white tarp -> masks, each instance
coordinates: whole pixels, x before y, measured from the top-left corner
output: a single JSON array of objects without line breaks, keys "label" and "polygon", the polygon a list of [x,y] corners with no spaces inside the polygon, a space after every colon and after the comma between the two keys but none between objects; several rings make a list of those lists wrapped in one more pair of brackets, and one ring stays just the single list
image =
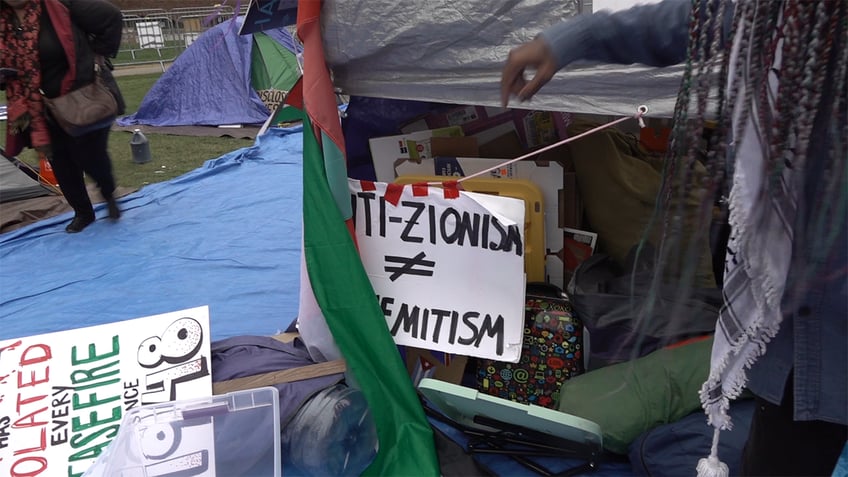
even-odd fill
[{"label": "white tarp", "polygon": [[[547,26],[577,14],[577,0],[325,0],[322,12],[322,25],[326,59],[333,71],[334,83],[345,94],[363,96],[494,106],[499,106],[499,86],[501,69],[510,49],[533,38]],[[671,117],[683,67],[652,68],[635,65],[583,65],[571,66],[560,73],[537,94],[531,102],[512,106],[536,109],[616,115],[632,115],[640,104],[648,105],[650,117]]]}]

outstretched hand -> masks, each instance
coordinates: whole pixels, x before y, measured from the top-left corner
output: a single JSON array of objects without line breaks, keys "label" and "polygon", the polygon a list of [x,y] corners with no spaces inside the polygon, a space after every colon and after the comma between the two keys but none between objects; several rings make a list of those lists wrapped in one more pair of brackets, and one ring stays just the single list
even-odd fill
[{"label": "outstretched hand", "polygon": [[[544,85],[553,77],[557,70],[557,62],[548,44],[542,39],[538,37],[536,39],[518,46],[510,51],[505,65],[502,71],[501,84],[501,104],[506,107],[511,96],[516,96],[521,102],[529,99]],[[535,68],[535,73],[529,81],[523,76],[526,68]]]}]

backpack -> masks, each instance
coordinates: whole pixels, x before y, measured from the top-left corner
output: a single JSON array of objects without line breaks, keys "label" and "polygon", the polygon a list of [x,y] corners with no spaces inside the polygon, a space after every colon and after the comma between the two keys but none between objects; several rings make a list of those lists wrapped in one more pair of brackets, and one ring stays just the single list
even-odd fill
[{"label": "backpack", "polygon": [[486,359],[476,359],[476,388],[483,393],[515,401],[551,408],[556,408],[562,382],[584,372],[583,350],[583,327],[578,318],[573,315],[571,303],[557,286],[545,283],[527,283],[525,298],[525,325],[521,355],[518,364]]},{"label": "backpack", "polygon": [[[582,321],[589,332],[589,370],[643,356],[664,346],[676,343],[687,338],[713,333],[722,301],[721,291],[716,288],[694,288],[688,296],[682,296],[677,286],[671,283],[660,285],[655,301],[650,299],[654,268],[651,263],[643,263],[638,270],[633,267],[620,268],[609,254],[597,253],[578,265],[568,289],[575,316]],[[652,251],[642,252],[647,256],[652,256]],[[643,320],[640,316],[643,312],[647,314]]]}]

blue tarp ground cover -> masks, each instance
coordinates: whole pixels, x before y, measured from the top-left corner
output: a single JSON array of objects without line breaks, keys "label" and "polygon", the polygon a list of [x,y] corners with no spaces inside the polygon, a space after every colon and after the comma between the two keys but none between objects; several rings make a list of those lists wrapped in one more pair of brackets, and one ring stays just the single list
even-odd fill
[{"label": "blue tarp ground cover", "polygon": [[[286,328],[296,316],[299,290],[299,261],[301,245],[302,132],[300,127],[283,130],[276,129],[259,138],[257,144],[206,162],[202,167],[173,180],[148,186],[119,200],[124,216],[115,224],[102,217],[79,234],[68,234],[63,231],[71,213],[44,220],[0,236],[0,339],[45,333],[141,317],[209,304],[212,340],[243,334],[270,335]],[[106,216],[102,203],[97,210],[98,217]]]},{"label": "blue tarp ground cover", "polygon": [[[239,35],[238,31],[243,18],[239,16],[236,20],[224,22],[204,32],[182,53],[151,88],[134,114],[117,119],[119,126],[141,125],[166,126],[241,124],[256,124],[265,122],[270,113],[251,85],[251,54],[253,43],[253,35]],[[293,40],[285,29],[273,29],[263,32],[294,52]]]}]

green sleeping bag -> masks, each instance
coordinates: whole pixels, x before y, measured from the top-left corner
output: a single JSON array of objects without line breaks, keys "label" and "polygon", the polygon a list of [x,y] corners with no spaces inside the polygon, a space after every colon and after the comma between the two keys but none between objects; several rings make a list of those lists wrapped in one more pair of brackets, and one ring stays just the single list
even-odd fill
[{"label": "green sleeping bag", "polygon": [[560,392],[558,410],[590,420],[601,426],[604,447],[609,451],[619,454],[627,454],[629,444],[644,432],[660,425],[676,421],[700,408],[699,390],[708,377],[711,351],[713,340],[711,336],[658,350],[641,358],[595,370],[565,381]]}]

